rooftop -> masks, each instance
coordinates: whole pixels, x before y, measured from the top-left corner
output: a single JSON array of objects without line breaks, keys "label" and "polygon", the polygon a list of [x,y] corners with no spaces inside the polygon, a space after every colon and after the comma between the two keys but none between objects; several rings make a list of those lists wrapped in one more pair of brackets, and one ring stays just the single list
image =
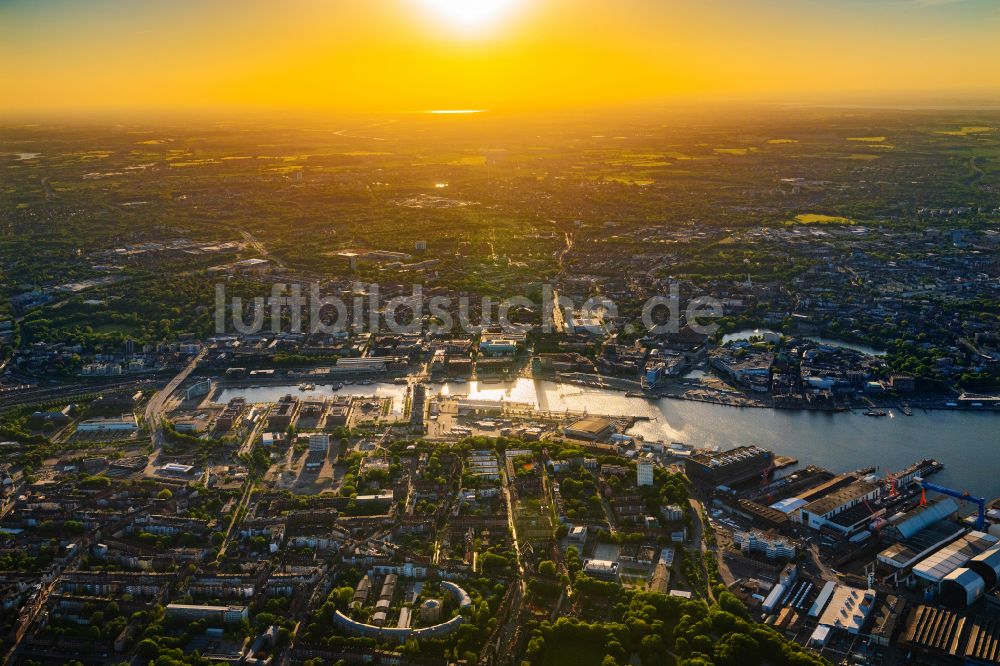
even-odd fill
[{"label": "rooftop", "polygon": [[914,565],[913,572],[919,577],[932,582],[938,583],[951,572],[967,563],[972,557],[985,551],[998,541],[996,537],[982,532],[972,531],[961,538],[939,550]]},{"label": "rooftop", "polygon": [[762,456],[769,456],[770,452],[755,446],[742,446],[730,450],[718,452],[699,452],[691,457],[691,460],[713,468],[723,467],[740,463],[749,460],[755,460]]},{"label": "rooftop", "polygon": [[592,435],[599,435],[613,425],[614,422],[610,419],[603,417],[588,417],[577,421],[571,424],[567,429]]},{"label": "rooftop", "polygon": [[963,528],[947,521],[941,521],[926,528],[913,537],[892,545],[882,551],[879,555],[886,563],[890,562],[899,568],[903,568],[910,565],[921,556],[927,553],[933,548],[955,539],[962,534]]},{"label": "rooftop", "polygon": [[850,502],[861,498],[878,489],[878,485],[866,481],[858,480],[845,487],[838,489],[811,502],[801,509],[815,515],[823,516]]},{"label": "rooftop", "polygon": [[876,593],[872,590],[862,590],[845,586],[837,586],[833,592],[829,603],[819,619],[819,624],[841,629],[857,635],[872,611]]}]

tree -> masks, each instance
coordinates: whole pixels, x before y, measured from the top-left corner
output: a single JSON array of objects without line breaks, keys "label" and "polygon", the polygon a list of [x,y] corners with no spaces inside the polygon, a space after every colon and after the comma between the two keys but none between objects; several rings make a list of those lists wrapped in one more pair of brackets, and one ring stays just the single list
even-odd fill
[{"label": "tree", "polygon": [[557,572],[556,565],[550,560],[544,560],[539,563],[538,568],[538,573],[541,575],[551,577],[555,577]]},{"label": "tree", "polygon": [[146,638],[139,643],[137,648],[139,656],[147,660],[154,658],[159,653],[159,648],[156,642],[150,638]]},{"label": "tree", "polygon": [[332,601],[337,609],[343,611],[347,609],[353,599],[354,589],[345,585],[344,587],[339,587],[333,590],[328,597],[330,601]]},{"label": "tree", "polygon": [[157,499],[162,500],[168,500],[172,499],[173,495],[172,491],[167,488],[163,488],[157,495]]}]

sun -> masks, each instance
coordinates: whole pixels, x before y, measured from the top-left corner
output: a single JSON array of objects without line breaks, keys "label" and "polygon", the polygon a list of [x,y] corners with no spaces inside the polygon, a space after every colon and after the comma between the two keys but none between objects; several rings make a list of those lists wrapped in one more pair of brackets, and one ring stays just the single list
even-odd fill
[{"label": "sun", "polygon": [[418,0],[418,2],[437,17],[444,20],[457,29],[465,31],[474,31],[489,27],[519,4],[520,0]]}]

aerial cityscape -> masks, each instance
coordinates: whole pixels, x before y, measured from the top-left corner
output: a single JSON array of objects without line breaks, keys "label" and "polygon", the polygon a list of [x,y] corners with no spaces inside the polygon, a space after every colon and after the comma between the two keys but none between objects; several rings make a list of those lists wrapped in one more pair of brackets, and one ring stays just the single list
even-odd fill
[{"label": "aerial cityscape", "polygon": [[798,1],[407,0],[91,3],[0,3],[0,382],[0,664],[128,664],[608,666],[1000,665],[1000,68],[1000,7],[988,0]]}]

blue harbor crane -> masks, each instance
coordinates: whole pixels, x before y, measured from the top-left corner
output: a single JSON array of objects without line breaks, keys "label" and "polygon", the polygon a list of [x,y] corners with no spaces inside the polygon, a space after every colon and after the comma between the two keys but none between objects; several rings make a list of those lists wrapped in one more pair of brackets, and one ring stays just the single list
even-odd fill
[{"label": "blue harbor crane", "polygon": [[914,477],[914,482],[924,491],[928,491],[936,492],[963,501],[967,501],[975,503],[978,507],[978,514],[976,522],[976,529],[982,531],[985,525],[985,516],[986,500],[981,497],[972,496],[969,492],[962,492],[945,487],[926,481],[920,477]]}]

